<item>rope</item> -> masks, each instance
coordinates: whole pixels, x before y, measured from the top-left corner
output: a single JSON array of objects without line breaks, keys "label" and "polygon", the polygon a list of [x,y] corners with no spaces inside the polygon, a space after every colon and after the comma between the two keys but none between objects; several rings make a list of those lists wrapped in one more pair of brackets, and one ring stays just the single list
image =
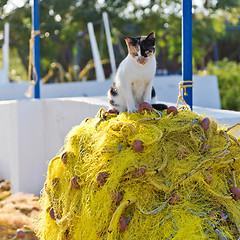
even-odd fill
[{"label": "rope", "polygon": [[[29,41],[29,57],[28,74],[28,80],[30,81],[30,85],[28,89],[25,93],[25,96],[29,98],[32,96],[32,92],[33,88],[36,84],[38,80],[38,76],[35,65],[33,59],[33,53],[35,37],[40,34],[40,32],[39,30],[33,31],[35,30],[32,30],[31,35],[31,37]],[[35,74],[36,80],[31,80],[31,73],[33,70],[33,74],[34,76]]]},{"label": "rope", "polygon": [[108,236],[107,240],[110,240],[111,238],[111,234],[113,230],[113,227],[114,223],[118,221],[120,217],[120,215],[123,210],[124,209],[128,206],[136,202],[136,199],[134,198],[129,200],[128,200],[122,203],[117,209],[114,213],[109,226],[108,231]]},{"label": "rope", "polygon": [[[182,90],[184,90],[184,94],[185,97],[187,94],[186,88],[189,87],[193,87],[193,81],[187,80],[189,81],[183,81],[179,83],[179,93],[177,103],[177,107],[176,105],[177,109],[180,102],[181,101],[186,108],[189,109],[190,109],[190,107],[186,102],[184,99],[182,92],[183,92]],[[188,83],[190,84],[185,85],[183,84]]]}]

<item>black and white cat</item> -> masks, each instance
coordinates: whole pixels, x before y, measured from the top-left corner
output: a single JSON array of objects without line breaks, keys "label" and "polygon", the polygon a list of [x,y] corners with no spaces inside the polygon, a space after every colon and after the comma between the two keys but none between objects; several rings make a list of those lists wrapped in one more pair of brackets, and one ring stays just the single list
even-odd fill
[{"label": "black and white cat", "polygon": [[[155,33],[153,32],[147,36],[135,37],[126,37],[125,39],[128,49],[128,54],[126,58],[120,64],[114,79],[112,86],[108,92],[109,108],[114,109],[120,112],[130,112],[128,113],[136,112],[139,104],[143,102],[154,103],[156,98],[155,95],[155,91],[152,85],[152,79],[154,78],[156,70],[155,47]],[[167,109],[167,106],[163,104],[153,104],[153,107],[159,110]]]}]

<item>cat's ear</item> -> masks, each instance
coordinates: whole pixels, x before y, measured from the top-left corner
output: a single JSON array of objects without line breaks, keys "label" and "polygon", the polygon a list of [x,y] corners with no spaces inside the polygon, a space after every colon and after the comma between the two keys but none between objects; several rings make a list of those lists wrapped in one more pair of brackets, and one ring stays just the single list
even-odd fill
[{"label": "cat's ear", "polygon": [[148,35],[146,39],[151,40],[155,40],[155,34],[156,33],[152,32],[149,34]]},{"label": "cat's ear", "polygon": [[133,45],[131,46],[136,46],[136,45],[138,42],[139,41],[135,38],[129,37],[125,37],[125,39],[127,46]]},{"label": "cat's ear", "polygon": [[129,45],[130,47],[130,43],[132,42],[132,39],[129,37],[125,37],[125,41],[128,47]]}]

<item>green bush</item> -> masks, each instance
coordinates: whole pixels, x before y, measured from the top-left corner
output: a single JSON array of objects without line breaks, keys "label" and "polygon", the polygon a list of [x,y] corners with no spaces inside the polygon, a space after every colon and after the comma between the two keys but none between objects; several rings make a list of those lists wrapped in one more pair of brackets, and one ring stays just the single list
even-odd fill
[{"label": "green bush", "polygon": [[[209,62],[207,66],[205,74],[210,75],[216,75],[218,79],[220,95],[221,100],[222,108],[225,109],[240,111],[240,64],[232,61],[228,61],[226,58],[222,60],[217,62]],[[200,72],[201,75],[204,72]]]}]

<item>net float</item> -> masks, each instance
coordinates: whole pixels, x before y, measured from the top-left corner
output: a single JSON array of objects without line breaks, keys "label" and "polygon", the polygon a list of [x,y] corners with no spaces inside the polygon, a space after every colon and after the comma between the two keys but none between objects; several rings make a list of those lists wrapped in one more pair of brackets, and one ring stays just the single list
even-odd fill
[{"label": "net float", "polygon": [[179,113],[178,112],[178,111],[176,107],[175,106],[171,106],[167,108],[167,114],[173,113],[173,117],[174,116]]},{"label": "net float", "polygon": [[52,207],[49,212],[51,218],[54,220],[56,219],[54,211],[54,208]]},{"label": "net float", "polygon": [[209,128],[210,122],[209,118],[204,118],[201,123],[201,127],[205,130],[207,130]]},{"label": "net float", "polygon": [[106,172],[99,172],[97,175],[97,182],[99,186],[103,186],[106,182],[107,176],[108,178],[108,173]]},{"label": "net float", "polygon": [[153,109],[152,105],[146,102],[142,102],[138,107],[138,113],[143,114],[144,112],[145,109],[147,112],[151,112]]},{"label": "net float", "polygon": [[113,190],[112,192],[112,196],[111,196],[113,201],[117,202],[117,203],[121,202],[121,201],[123,198],[122,194],[116,190]]},{"label": "net float", "polygon": [[239,200],[240,198],[240,189],[236,187],[231,187],[230,190],[230,192],[234,194],[234,200]]},{"label": "net float", "polygon": [[71,180],[71,184],[72,188],[77,189],[81,188],[80,187],[79,183],[78,185],[78,180],[79,180],[81,179],[77,176],[73,177]]},{"label": "net float", "polygon": [[174,205],[178,203],[176,202],[178,202],[180,198],[178,194],[177,193],[173,193],[175,194],[172,194],[171,198],[169,199],[169,203],[170,205]]},{"label": "net float", "polygon": [[138,168],[135,174],[135,177],[138,178],[142,176],[143,176],[146,171],[147,167],[146,166],[142,166]]},{"label": "net float", "polygon": [[67,163],[68,153],[66,152],[64,152],[61,157],[62,162],[65,164]]},{"label": "net float", "polygon": [[136,152],[142,152],[144,149],[143,142],[140,140],[135,140],[133,143],[133,147]]},{"label": "net float", "polygon": [[23,230],[19,229],[17,229],[17,238],[24,238],[25,236],[25,234]]},{"label": "net float", "polygon": [[127,217],[125,216],[121,216],[120,220],[119,221],[120,228],[121,232],[125,232],[126,231],[128,226],[127,221]]}]

